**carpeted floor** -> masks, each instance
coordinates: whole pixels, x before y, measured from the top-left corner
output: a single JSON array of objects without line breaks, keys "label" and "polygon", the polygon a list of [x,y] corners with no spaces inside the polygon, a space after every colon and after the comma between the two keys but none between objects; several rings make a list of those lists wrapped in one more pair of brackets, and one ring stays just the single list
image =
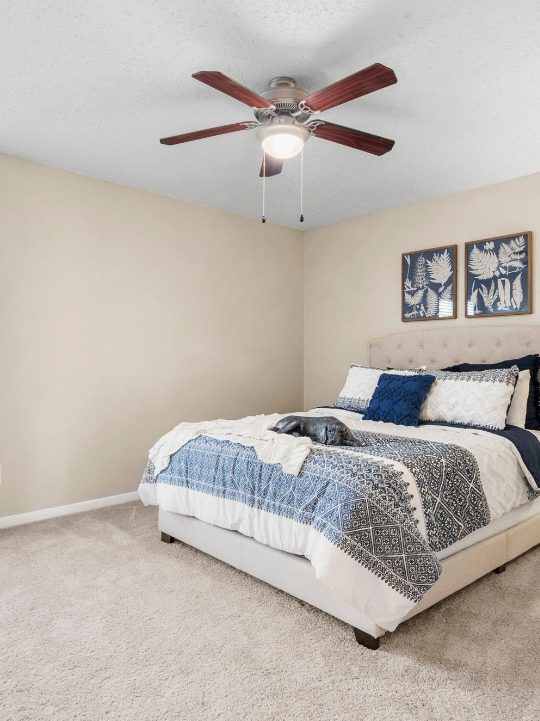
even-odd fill
[{"label": "carpeted floor", "polygon": [[538,719],[540,711],[540,547],[513,562],[501,576],[490,575],[414,619],[383,640],[379,651],[369,651],[356,644],[350,627],[183,544],[160,543],[156,510],[135,503],[0,531],[0,718],[4,721],[87,720],[166,721],[299,719],[304,720],[483,720]]}]

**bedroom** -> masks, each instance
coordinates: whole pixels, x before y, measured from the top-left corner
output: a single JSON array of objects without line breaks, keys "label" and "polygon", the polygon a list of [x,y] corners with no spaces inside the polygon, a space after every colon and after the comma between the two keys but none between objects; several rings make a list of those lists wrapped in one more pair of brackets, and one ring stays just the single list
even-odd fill
[{"label": "bedroom", "polygon": [[[540,225],[540,148],[534,82],[539,73],[537,2],[419,2],[311,3],[95,2],[3,2],[0,27],[2,122],[0,129],[1,358],[0,473],[1,719],[341,719],[353,713],[367,719],[536,719],[540,705],[536,663],[539,647],[540,507],[535,500],[539,273],[532,250]],[[347,466],[354,493],[395,494],[398,534],[410,533],[418,551],[399,549],[408,570],[399,570],[392,552],[379,554],[378,567],[341,550],[353,530],[334,524],[341,537],[323,532],[322,491],[331,481],[312,467],[328,458]],[[159,139],[232,123],[261,123],[266,129],[281,117],[304,137],[305,148],[283,163],[282,173],[260,175],[264,155],[259,127],[169,146]],[[377,63],[389,82],[351,99],[313,114],[272,113],[277,96],[297,102]],[[362,418],[387,384],[391,400],[415,386],[417,425]],[[323,137],[326,123],[396,141],[382,156]],[[456,470],[444,476],[460,527],[439,521],[424,492],[442,466]],[[260,110],[191,75],[211,71],[222,73],[273,106]],[[320,441],[271,430],[291,413],[311,419]],[[253,476],[267,479],[262,508],[238,499]],[[333,446],[329,425],[312,420],[331,415],[346,425],[354,438]],[[140,482],[151,450],[164,469]],[[157,441],[185,422],[171,441],[169,459]],[[276,504],[293,488],[290,514],[281,513]],[[412,578],[412,556],[425,569]],[[204,475],[213,452],[219,465]],[[471,488],[482,502],[473,510]],[[465,363],[476,368],[441,371]],[[476,367],[510,362],[497,370]],[[357,494],[351,519],[359,519]],[[371,519],[368,533],[382,533]]]}]

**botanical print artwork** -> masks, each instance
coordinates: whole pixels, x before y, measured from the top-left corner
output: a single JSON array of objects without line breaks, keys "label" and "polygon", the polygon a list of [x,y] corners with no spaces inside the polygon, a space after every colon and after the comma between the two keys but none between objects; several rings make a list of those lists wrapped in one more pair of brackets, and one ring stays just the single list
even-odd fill
[{"label": "botanical print artwork", "polygon": [[407,321],[456,318],[456,267],[457,245],[443,247],[402,254],[402,320]]},{"label": "botanical print artwork", "polygon": [[532,234],[528,232],[519,234],[466,243],[466,276],[467,280],[466,309],[466,317],[472,317],[531,313],[531,284]]}]

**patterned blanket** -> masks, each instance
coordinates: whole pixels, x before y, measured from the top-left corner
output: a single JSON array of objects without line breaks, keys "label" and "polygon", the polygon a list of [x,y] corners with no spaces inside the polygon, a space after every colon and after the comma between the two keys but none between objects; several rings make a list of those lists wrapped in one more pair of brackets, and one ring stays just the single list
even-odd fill
[{"label": "patterned blanket", "polygon": [[[391,631],[438,579],[442,570],[435,553],[491,521],[475,455],[459,445],[355,430],[356,448],[315,446],[297,476],[283,472],[281,465],[261,462],[253,448],[204,436],[191,441],[172,456],[169,466],[155,477],[151,462],[147,464],[139,490],[143,502],[159,504],[167,510],[193,515],[226,528],[234,528],[261,541],[310,558],[318,575],[349,602],[363,609],[377,623]],[[329,570],[333,563],[341,569],[341,576]],[[370,578],[369,598],[366,602],[366,585]]]}]

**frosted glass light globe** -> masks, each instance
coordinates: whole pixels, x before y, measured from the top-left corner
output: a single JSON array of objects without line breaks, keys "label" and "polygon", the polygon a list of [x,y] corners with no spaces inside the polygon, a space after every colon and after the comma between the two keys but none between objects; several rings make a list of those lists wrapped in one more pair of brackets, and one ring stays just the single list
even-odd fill
[{"label": "frosted glass light globe", "polygon": [[292,157],[296,155],[302,150],[304,144],[303,139],[289,133],[278,133],[267,138],[261,143],[265,152],[274,157],[283,159]]},{"label": "frosted glass light globe", "polygon": [[301,152],[306,141],[309,137],[309,131],[305,128],[292,125],[285,125],[283,126],[270,126],[260,130],[259,135],[264,151],[269,155],[276,158],[283,159],[291,158]]}]

